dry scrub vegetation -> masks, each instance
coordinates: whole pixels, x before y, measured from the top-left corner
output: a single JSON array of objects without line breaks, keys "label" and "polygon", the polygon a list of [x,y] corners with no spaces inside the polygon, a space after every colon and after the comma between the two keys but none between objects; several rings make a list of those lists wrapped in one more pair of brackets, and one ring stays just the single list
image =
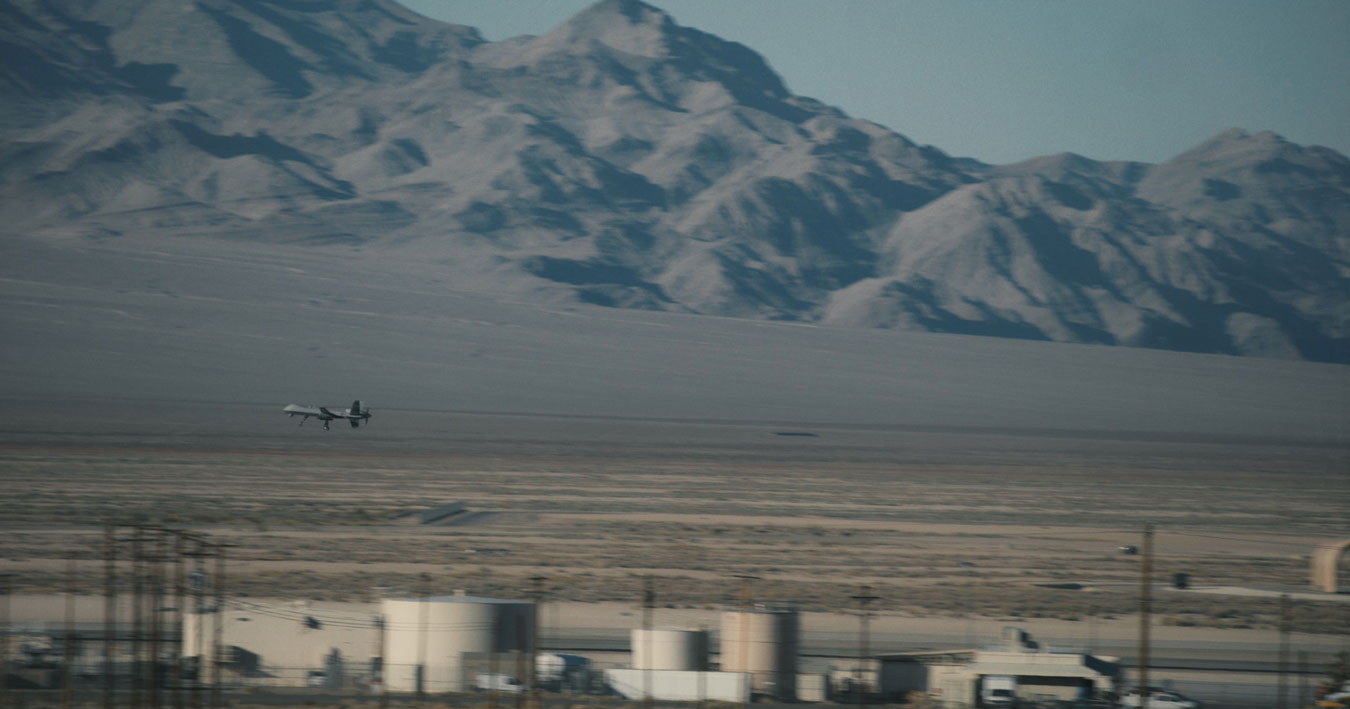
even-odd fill
[{"label": "dry scrub vegetation", "polygon": [[[1342,526],[1344,485],[1334,452],[1313,449],[1160,442],[1053,440],[1038,448],[1018,438],[1003,452],[997,440],[949,441],[962,453],[930,456],[804,439],[781,441],[767,435],[758,448],[650,446],[608,450],[536,442],[523,448],[420,456],[118,450],[0,450],[0,473],[14,494],[0,500],[0,560],[18,590],[53,591],[66,586],[64,557],[75,554],[82,589],[101,590],[103,521],[140,520],[193,529],[230,544],[229,594],[347,600],[464,588],[481,595],[523,596],[532,576],[545,576],[552,598],[580,601],[625,601],[637,598],[643,577],[658,576],[659,601],[672,607],[715,607],[735,597],[735,574],[756,575],[756,597],[793,601],[806,610],[841,610],[860,583],[873,587],[882,610],[925,615],[1078,619],[1117,617],[1134,613],[1140,558],[1117,549],[1138,542],[1145,521],[1157,524],[1157,614],[1169,625],[1267,628],[1276,623],[1278,600],[1162,591],[1174,573],[1188,573],[1194,586],[1304,587],[1310,550]],[[462,526],[423,527],[399,517],[451,501],[464,501],[475,514]],[[1294,623],[1307,632],[1349,632],[1345,613],[1328,614],[1302,603]]]}]

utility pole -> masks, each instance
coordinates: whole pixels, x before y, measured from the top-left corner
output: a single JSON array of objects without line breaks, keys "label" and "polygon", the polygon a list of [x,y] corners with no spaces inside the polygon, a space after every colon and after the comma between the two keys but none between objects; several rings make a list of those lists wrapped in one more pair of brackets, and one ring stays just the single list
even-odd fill
[{"label": "utility pole", "polygon": [[205,591],[207,575],[205,569],[205,559],[208,555],[206,544],[201,538],[195,538],[193,551],[188,554],[193,560],[194,569],[191,576],[193,612],[192,616],[193,632],[193,648],[195,660],[193,677],[189,692],[189,706],[193,709],[202,709],[202,688],[205,671],[206,651],[204,617]]},{"label": "utility pole", "polygon": [[[521,617],[517,616],[514,623],[516,635],[512,651],[516,658],[516,667],[515,676],[518,682],[525,682],[527,674],[526,662],[528,658],[527,646],[527,630]],[[516,709],[524,709],[528,696],[523,685],[520,690],[516,692]]]},{"label": "utility pole", "polygon": [[0,709],[8,709],[11,705],[7,684],[7,678],[9,670],[10,605],[10,574],[0,573]]},{"label": "utility pole", "polygon": [[212,684],[211,695],[211,709],[223,709],[222,670],[225,659],[223,638],[225,606],[225,585],[226,545],[218,543],[214,545],[216,556],[216,572],[214,581],[215,591],[215,611],[213,621]]},{"label": "utility pole", "polygon": [[644,671],[643,675],[644,689],[642,707],[649,709],[652,705],[652,681],[651,674],[653,661],[652,616],[655,598],[651,576],[645,576],[643,583],[642,600],[644,640]]},{"label": "utility pole", "polygon": [[491,677],[488,701],[488,709],[498,709],[498,684],[497,680],[499,653],[497,648],[501,647],[502,622],[500,614],[494,614],[492,634],[493,641],[491,645],[488,657],[489,667],[489,673]]},{"label": "utility pole", "polygon": [[132,526],[131,547],[132,566],[131,570],[132,578],[131,611],[132,611],[130,644],[131,648],[131,667],[130,677],[131,681],[129,703],[130,709],[140,709],[140,696],[143,683],[142,649],[141,645],[142,615],[143,608],[142,595],[142,571],[143,559],[141,542],[143,531],[138,524]]},{"label": "utility pole", "polygon": [[698,629],[700,639],[701,651],[700,663],[697,668],[698,670],[698,692],[697,709],[706,709],[707,705],[706,694],[707,696],[707,676],[709,669],[707,662],[708,647],[707,646],[707,626],[701,623]]},{"label": "utility pole", "polygon": [[1096,651],[1097,637],[1097,610],[1095,606],[1089,607],[1088,615],[1089,627],[1088,654],[1095,655]]},{"label": "utility pole", "polygon": [[173,567],[174,579],[173,584],[174,598],[173,605],[174,609],[173,626],[170,637],[177,639],[171,645],[171,662],[172,698],[174,709],[184,709],[181,688],[182,681],[184,624],[186,618],[183,611],[183,606],[186,599],[185,592],[185,574],[184,555],[186,551],[186,539],[183,532],[174,532],[173,559]]},{"label": "utility pole", "polygon": [[151,548],[149,561],[149,659],[147,676],[149,703],[150,709],[161,709],[161,697],[160,690],[162,682],[160,670],[161,650],[160,645],[162,625],[161,619],[163,604],[163,564],[165,553],[166,541],[162,530],[154,529],[155,536]]},{"label": "utility pole", "polygon": [[1280,594],[1280,610],[1279,631],[1280,635],[1278,657],[1278,676],[1277,709],[1287,709],[1288,682],[1289,646],[1292,609],[1290,594]]},{"label": "utility pole", "polygon": [[62,709],[71,709],[73,698],[73,689],[76,635],[75,628],[75,596],[77,588],[76,553],[71,551],[68,558],[66,603],[65,608],[65,636],[63,652],[63,676],[61,702]]},{"label": "utility pole", "polygon": [[1138,652],[1138,680],[1141,697],[1141,706],[1147,706],[1150,694],[1148,682],[1152,599],[1151,594],[1151,578],[1152,572],[1154,525],[1146,522],[1143,535],[1140,583],[1140,618]]},{"label": "utility pole", "polygon": [[379,705],[381,709],[387,709],[389,690],[387,679],[388,674],[386,660],[385,628],[387,622],[385,616],[381,614],[375,618],[375,625],[377,633],[377,654],[379,661],[378,672],[375,676],[380,688],[380,696]]},{"label": "utility pole", "polygon": [[1307,668],[1307,652],[1300,649],[1297,653],[1297,670],[1299,678],[1298,707],[1304,707],[1308,705]]},{"label": "utility pole", "polygon": [[857,693],[857,703],[860,709],[867,706],[866,698],[868,693],[864,689],[863,677],[864,673],[864,666],[870,654],[868,626],[870,615],[869,604],[880,597],[871,594],[870,587],[863,585],[858,593],[849,597],[858,604],[860,621],[859,640],[859,653],[857,666],[855,670],[855,689]]},{"label": "utility pole", "polygon": [[[428,678],[427,665],[428,625],[428,596],[430,592],[430,575],[424,572],[421,576],[419,608],[418,658],[416,672],[416,695],[418,703],[425,702],[425,687]],[[498,642],[495,631],[494,633],[494,643]]]},{"label": "utility pole", "polygon": [[104,576],[105,589],[103,662],[104,660],[104,688],[103,705],[104,709],[114,709],[115,703],[116,672],[114,647],[117,642],[116,633],[117,600],[116,587],[116,525],[110,522],[105,525],[104,551],[105,555]]},{"label": "utility pole", "polygon": [[543,576],[533,576],[529,579],[532,584],[532,595],[534,600],[530,655],[530,664],[528,669],[530,697],[530,709],[541,709],[541,695],[539,686],[538,669],[540,642],[542,631],[541,623],[542,613],[542,604],[544,595],[543,584],[547,577]]},{"label": "utility pole", "polygon": [[760,577],[749,575],[737,575],[733,577],[741,580],[740,593],[740,612],[738,620],[739,647],[739,670],[747,675],[748,681],[745,696],[747,700],[753,692],[754,677],[749,667],[749,624],[751,611],[752,583]]}]

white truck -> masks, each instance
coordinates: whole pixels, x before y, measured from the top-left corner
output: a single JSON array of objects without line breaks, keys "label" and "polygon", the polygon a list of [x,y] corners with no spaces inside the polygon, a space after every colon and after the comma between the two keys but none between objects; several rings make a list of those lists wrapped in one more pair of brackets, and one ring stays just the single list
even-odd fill
[{"label": "white truck", "polygon": [[497,673],[481,673],[476,675],[474,684],[476,689],[480,690],[510,693],[520,693],[524,688],[513,676]]},{"label": "white truck", "polygon": [[1007,675],[984,675],[980,681],[980,706],[987,708],[997,708],[1001,709],[1015,707],[1017,700],[1017,677]]}]

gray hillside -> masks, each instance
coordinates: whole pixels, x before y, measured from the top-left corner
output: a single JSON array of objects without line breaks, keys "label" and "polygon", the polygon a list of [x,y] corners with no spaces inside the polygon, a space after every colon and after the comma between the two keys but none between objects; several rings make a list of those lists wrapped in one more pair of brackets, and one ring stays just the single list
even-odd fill
[{"label": "gray hillside", "polygon": [[133,250],[172,239],[256,241],[342,255],[438,264],[445,287],[540,303],[572,302],[752,318],[1350,362],[1350,161],[1332,150],[1290,144],[1277,136],[1229,131],[1164,164],[1102,163],[1067,154],[1000,167],[952,157],[792,92],[752,49],[679,25],[659,9],[635,0],[603,0],[545,35],[488,43],[471,28],[427,20],[388,0],[0,0],[0,215],[9,230],[52,240],[97,239]]}]

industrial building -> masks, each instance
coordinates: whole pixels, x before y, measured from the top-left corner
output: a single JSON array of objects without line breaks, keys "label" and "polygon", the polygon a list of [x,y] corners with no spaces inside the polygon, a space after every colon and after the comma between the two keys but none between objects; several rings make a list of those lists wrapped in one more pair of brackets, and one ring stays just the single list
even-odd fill
[{"label": "industrial building", "polygon": [[880,670],[879,687],[884,697],[902,697],[911,692],[923,692],[946,707],[977,707],[982,688],[996,679],[1016,687],[1016,697],[1022,700],[1074,701],[1100,698],[1118,690],[1120,667],[1115,658],[1101,657],[1075,650],[1042,649],[1020,628],[1005,628],[1001,644],[983,649],[911,652],[885,654],[878,657]]},{"label": "industrial building", "polygon": [[218,615],[212,612],[186,614],[183,625],[184,657],[200,657],[208,667],[213,661],[216,622],[220,629],[219,641],[230,677],[245,678],[253,685],[338,687],[381,684],[390,691],[431,693],[471,690],[477,665],[466,664],[466,658],[513,668],[531,652],[535,629],[534,603],[476,597],[458,592],[448,596],[383,600],[377,612],[324,608],[321,620],[308,612],[308,604],[280,606],[242,602]]},{"label": "industrial building", "polygon": [[730,702],[747,702],[751,695],[749,677],[742,673],[709,671],[708,654],[708,634],[705,630],[680,628],[632,629],[630,636],[631,668],[611,668],[604,671],[605,685],[613,692],[626,698],[639,699],[645,697],[665,701],[695,701],[710,700]]},{"label": "industrial building", "polygon": [[630,667],[593,670],[584,657],[553,653],[539,653],[531,667],[530,656],[535,653],[536,609],[533,603],[471,596],[458,591],[454,595],[382,600],[379,604],[282,604],[239,600],[218,615],[213,609],[185,615],[182,630],[184,656],[211,668],[217,646],[223,657],[223,680],[257,686],[299,686],[433,694],[490,689],[511,692],[532,685],[572,691],[595,691],[666,700],[714,700],[742,702],[759,695],[784,701],[828,699],[826,677],[798,673],[800,621],[796,609],[762,604],[721,613],[719,667],[710,662],[710,632],[704,629],[665,627],[630,631]]}]

